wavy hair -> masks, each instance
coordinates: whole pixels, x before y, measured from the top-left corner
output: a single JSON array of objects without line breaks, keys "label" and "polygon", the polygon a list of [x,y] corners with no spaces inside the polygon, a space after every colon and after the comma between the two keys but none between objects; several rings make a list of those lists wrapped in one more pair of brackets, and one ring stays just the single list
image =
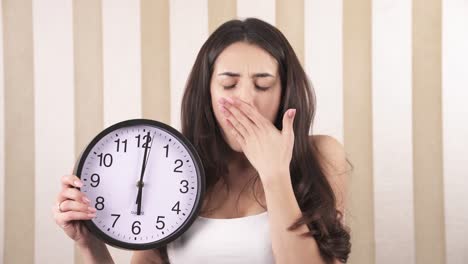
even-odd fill
[{"label": "wavy hair", "polygon": [[[303,215],[290,226],[288,230],[295,230],[305,223],[311,231],[301,235],[312,236],[316,241],[321,255],[327,263],[332,263],[334,259],[346,263],[351,250],[349,229],[342,224],[342,214],[336,207],[336,198],[324,172],[323,166],[319,162],[320,153],[315,143],[309,141],[309,130],[312,126],[316,107],[315,95],[311,84],[290,44],[282,33],[275,27],[261,20],[253,18],[249,18],[245,20],[231,20],[223,24],[212,33],[204,44],[199,52],[188,79],[183,97],[181,115],[182,133],[193,144],[201,158],[205,169],[207,193],[228,173],[227,158],[230,148],[223,138],[212,108],[210,89],[211,79],[216,59],[225,48],[236,42],[244,42],[255,45],[263,49],[276,59],[282,87],[280,105],[274,125],[280,130],[282,129],[282,118],[286,110],[290,108],[298,109],[293,126],[295,137],[292,159],[290,165],[290,172],[294,193]],[[164,247],[163,254],[167,261],[167,252]]]}]

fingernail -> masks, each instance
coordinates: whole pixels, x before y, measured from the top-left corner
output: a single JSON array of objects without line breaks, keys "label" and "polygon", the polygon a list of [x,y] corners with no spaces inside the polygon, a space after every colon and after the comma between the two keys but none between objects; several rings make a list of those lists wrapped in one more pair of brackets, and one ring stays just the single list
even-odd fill
[{"label": "fingernail", "polygon": [[86,197],[85,196],[82,198],[85,203],[90,203],[90,200]]},{"label": "fingernail", "polygon": [[88,207],[88,211],[92,212],[93,213],[97,211],[96,209],[92,207]]},{"label": "fingernail", "polygon": [[289,114],[290,119],[291,118],[295,115],[296,111],[296,109],[292,109],[294,110],[289,111],[288,116]]},{"label": "fingernail", "polygon": [[229,103],[234,104],[235,100],[229,97],[225,99],[229,102]]},{"label": "fingernail", "polygon": [[76,187],[82,187],[83,185],[80,181],[76,180],[75,179],[74,184]]}]

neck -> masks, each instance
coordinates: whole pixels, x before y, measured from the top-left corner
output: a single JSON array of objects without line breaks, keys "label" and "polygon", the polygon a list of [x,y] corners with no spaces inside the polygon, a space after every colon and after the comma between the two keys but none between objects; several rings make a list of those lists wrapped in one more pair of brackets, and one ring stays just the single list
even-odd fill
[{"label": "neck", "polygon": [[[210,193],[210,195],[215,194],[216,199],[212,200],[210,199],[206,200],[207,204],[209,201],[212,205],[204,204],[204,208],[219,208],[226,200],[218,197],[224,197],[228,199],[238,199],[240,194],[244,194],[244,197],[249,197],[256,200],[258,195],[260,200],[264,201],[263,190],[262,184],[260,180],[254,181],[254,177],[258,175],[255,169],[246,157],[244,153],[240,152],[236,152],[231,150],[228,154],[226,158],[228,162],[228,174],[223,178],[225,182],[219,181],[212,187],[214,191]],[[250,190],[251,186],[255,182],[254,186],[256,197],[252,198]],[[227,190],[225,184],[229,186],[229,193]]]},{"label": "neck", "polygon": [[228,166],[229,172],[226,178],[227,182],[231,189],[235,190],[239,190],[243,188],[248,181],[253,179],[257,173],[255,169],[247,158],[243,152],[232,151],[228,157],[229,163],[228,161]]}]

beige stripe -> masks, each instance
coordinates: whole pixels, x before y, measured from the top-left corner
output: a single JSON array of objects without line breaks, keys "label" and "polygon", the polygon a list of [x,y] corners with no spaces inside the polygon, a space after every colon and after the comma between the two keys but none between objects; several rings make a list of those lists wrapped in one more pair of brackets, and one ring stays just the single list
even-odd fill
[{"label": "beige stripe", "polygon": [[169,124],[170,122],[170,88],[169,39],[169,0],[159,1],[141,0],[141,43],[142,69],[142,114],[144,118],[154,119]]},{"label": "beige stripe", "polygon": [[413,5],[413,117],[414,185],[415,217],[416,263],[433,264],[445,263],[445,234],[444,229],[442,147],[441,62],[441,0],[414,0]]},{"label": "beige stripe", "polygon": [[4,259],[0,261],[6,263],[34,263],[34,220],[34,198],[35,192],[34,181],[35,161],[34,124],[33,49],[32,14],[32,0],[4,0],[3,4],[5,91],[5,143],[5,186],[9,186],[5,190],[5,251]]},{"label": "beige stripe", "polygon": [[[102,30],[101,1],[89,0],[73,1],[74,31],[74,47],[75,91],[75,142],[76,158],[95,135],[103,129],[103,84],[102,43]],[[84,263],[76,247],[75,248],[75,263]]]},{"label": "beige stripe", "polygon": [[292,46],[302,65],[304,65],[304,0],[276,0],[276,25],[282,32],[286,37]]},{"label": "beige stripe", "polygon": [[218,27],[223,23],[231,19],[236,18],[236,4],[237,4],[236,0],[221,0],[223,1],[215,0],[208,0],[208,17],[209,35]]},{"label": "beige stripe", "polygon": [[5,107],[5,100],[4,77],[4,66],[3,31],[3,7],[0,2],[0,198],[1,196],[0,203],[0,263],[3,263],[4,255],[4,232],[5,210],[4,206],[5,206],[4,194],[5,190],[5,147],[4,149],[5,143],[5,115],[4,111]]},{"label": "beige stripe", "polygon": [[350,159],[354,167],[354,171],[351,175],[349,195],[349,214],[347,218],[351,228],[352,244],[352,251],[350,263],[359,264],[367,264],[374,263],[375,257],[374,220],[372,160],[372,115],[371,90],[371,0],[357,0],[355,1],[344,1],[343,6],[344,15],[343,19],[344,65],[344,143]]}]

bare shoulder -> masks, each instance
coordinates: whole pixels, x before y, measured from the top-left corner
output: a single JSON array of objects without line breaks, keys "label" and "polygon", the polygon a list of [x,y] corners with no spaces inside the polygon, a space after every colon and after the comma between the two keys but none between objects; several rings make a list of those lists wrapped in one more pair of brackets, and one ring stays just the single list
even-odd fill
[{"label": "bare shoulder", "polygon": [[318,158],[321,166],[334,192],[337,202],[337,207],[343,214],[345,207],[345,201],[347,189],[348,175],[349,170],[346,156],[346,152],[343,144],[333,137],[328,135],[311,135],[309,138],[309,143],[315,145],[319,153],[319,157]]},{"label": "bare shoulder", "polygon": [[150,249],[148,250],[134,251],[131,261],[132,264],[162,264],[163,262],[158,249]]},{"label": "bare shoulder", "polygon": [[309,143],[314,144],[318,150],[320,163],[327,171],[334,175],[326,175],[329,176],[336,176],[337,173],[341,174],[345,172],[347,168],[346,153],[343,144],[333,137],[326,135],[309,135]]},{"label": "bare shoulder", "polygon": [[[338,163],[345,161],[346,157],[345,150],[343,144],[333,137],[328,135],[309,135],[309,142],[315,144],[319,151],[322,157],[326,159],[326,161],[331,162]],[[334,164],[339,165],[341,164]]]}]

